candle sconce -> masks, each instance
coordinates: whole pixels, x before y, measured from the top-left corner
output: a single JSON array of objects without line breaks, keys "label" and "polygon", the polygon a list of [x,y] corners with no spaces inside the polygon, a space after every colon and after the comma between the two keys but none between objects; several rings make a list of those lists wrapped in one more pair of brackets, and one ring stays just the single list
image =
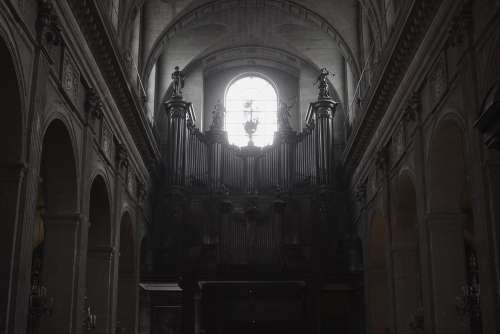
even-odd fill
[{"label": "candle sconce", "polygon": [[457,313],[462,320],[465,320],[468,315],[471,319],[475,319],[480,317],[480,285],[474,282],[469,285],[462,286],[462,295],[456,297],[456,305],[455,305]]},{"label": "candle sconce", "polygon": [[53,298],[47,295],[47,289],[42,283],[40,279],[40,273],[38,269],[34,269],[32,274],[31,285],[31,292],[29,302],[29,314],[32,319],[39,319],[43,317],[47,317],[51,316],[53,308]]},{"label": "candle sconce", "polygon": [[475,252],[469,250],[467,256],[467,271],[468,275],[467,284],[461,287],[462,294],[456,297],[456,305],[455,305],[457,313],[461,319],[465,321],[467,315],[472,322],[481,319],[480,298],[480,292],[479,271],[477,259]]},{"label": "candle sconce", "polygon": [[93,314],[90,306],[88,303],[88,299],[86,295],[85,297],[85,312],[84,327],[88,330],[86,331],[91,331],[95,329],[96,327],[96,320],[97,318],[95,314]]},{"label": "candle sconce", "polygon": [[417,333],[425,331],[424,330],[424,311],[422,307],[420,307],[416,309],[416,310],[410,317],[409,322],[409,326],[412,331]]}]

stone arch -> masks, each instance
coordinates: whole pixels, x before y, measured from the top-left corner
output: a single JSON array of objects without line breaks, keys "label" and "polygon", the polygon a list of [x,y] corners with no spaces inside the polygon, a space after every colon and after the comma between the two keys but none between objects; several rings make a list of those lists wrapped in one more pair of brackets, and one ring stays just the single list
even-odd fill
[{"label": "stone arch", "polygon": [[372,334],[385,334],[389,327],[388,318],[389,320],[389,312],[390,298],[388,277],[387,256],[387,247],[388,239],[385,219],[379,212],[375,212],[370,219],[368,230],[366,265],[366,280],[367,284],[366,291],[367,315],[368,323],[368,332]]},{"label": "stone arch", "polygon": [[32,319],[29,323],[30,328],[40,333],[64,332],[69,330],[74,309],[76,272],[74,269],[77,264],[78,233],[81,217],[78,213],[78,192],[76,158],[74,154],[73,143],[67,127],[62,121],[56,119],[49,124],[43,137],[38,195],[37,219],[35,228],[32,270],[32,280],[38,280],[40,285],[46,286],[47,293],[53,300],[53,307],[51,316],[46,318]]},{"label": "stone arch", "polygon": [[437,333],[467,333],[467,321],[457,321],[456,304],[456,298],[461,295],[463,286],[467,283],[466,258],[466,247],[465,232],[468,227],[473,229],[470,195],[467,179],[466,164],[466,146],[464,129],[458,117],[450,117],[450,114],[445,114],[437,123],[432,134],[430,143],[427,169],[429,174],[428,195],[428,227],[430,234],[430,250],[432,278],[432,292],[434,308],[434,324]]},{"label": "stone arch", "polygon": [[[427,167],[429,175],[429,211],[452,212],[458,210],[466,189],[465,139],[463,122],[460,116],[455,113],[447,113],[440,119],[436,123],[428,144],[428,155],[427,159],[428,163]],[[449,168],[442,168],[446,166]]]},{"label": "stone arch", "polygon": [[86,302],[97,317],[96,333],[108,333],[110,330],[110,311],[112,272],[112,249],[111,207],[108,186],[105,179],[101,175],[97,175],[93,180],[90,188],[88,217],[89,221],[87,244],[86,285]]},{"label": "stone arch", "polygon": [[133,221],[130,213],[126,210],[121,219],[120,225],[119,248],[120,252],[119,255],[117,295],[117,307],[116,322],[117,332],[135,333],[137,328],[138,288],[138,280],[135,237]]},{"label": "stone arch", "polygon": [[23,162],[24,154],[23,123],[24,125],[23,101],[18,73],[16,71],[17,67],[12,53],[7,41],[0,35],[0,65],[2,76],[0,95],[2,103],[2,120],[0,124],[0,208],[2,212],[2,232],[0,238],[0,291],[0,318],[1,332],[5,328],[9,333],[11,324],[9,315],[14,314],[14,302],[13,298],[14,278],[16,259],[16,235],[20,218],[21,194],[23,184],[25,168]]},{"label": "stone arch", "polygon": [[398,176],[396,185],[395,208],[392,236],[394,268],[394,281],[396,300],[395,304],[398,333],[413,333],[409,325],[410,319],[422,306],[419,252],[419,244],[417,202],[416,188],[413,176],[409,170],[405,170]]}]

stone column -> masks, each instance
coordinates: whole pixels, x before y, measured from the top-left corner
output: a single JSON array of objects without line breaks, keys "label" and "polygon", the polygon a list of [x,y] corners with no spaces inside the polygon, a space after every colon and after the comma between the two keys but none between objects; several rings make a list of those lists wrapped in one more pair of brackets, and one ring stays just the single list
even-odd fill
[{"label": "stone column", "polygon": [[463,214],[457,213],[432,213],[427,216],[427,222],[430,233],[430,243],[431,261],[432,293],[434,301],[434,321],[437,334],[441,334],[454,333],[459,334],[468,332],[468,322],[461,319],[456,309],[457,301],[457,297],[462,296],[462,288],[466,282],[464,239],[463,224],[466,218]]},{"label": "stone column", "polygon": [[164,103],[167,116],[167,141],[166,152],[163,152],[165,159],[164,159],[167,169],[167,181],[170,185],[181,186],[185,184],[186,153],[187,149],[188,129],[189,122],[194,122],[194,117],[191,104],[183,100],[180,97],[174,98]]},{"label": "stone column", "polygon": [[78,214],[70,214],[64,215],[49,215],[46,219],[46,226],[45,249],[43,268],[43,280],[46,284],[47,290],[47,294],[54,298],[52,315],[40,322],[40,333],[71,333],[73,330],[73,326],[81,326],[81,324],[75,324],[72,318],[74,308],[79,306],[75,305],[76,295],[76,284],[78,244],[78,232],[82,217]]},{"label": "stone column", "polygon": [[127,271],[119,272],[118,285],[118,300],[120,304],[117,307],[117,322],[116,324],[117,328],[115,332],[125,334],[135,334],[137,330],[138,308],[138,280],[136,271]]},{"label": "stone column", "polygon": [[318,172],[317,177],[318,184],[323,185],[333,184],[335,163],[334,156],[334,125],[333,121],[337,104],[333,99],[327,98],[320,99],[316,102],[312,103],[307,118],[307,122],[313,117],[315,125],[316,148],[317,152],[316,157],[316,163]]},{"label": "stone column", "polygon": [[106,333],[110,333],[111,329],[110,317],[111,309],[112,278],[113,262],[113,247],[95,247],[88,250],[87,257],[87,285],[86,294],[91,311],[96,315],[96,327],[94,332],[102,334]]},{"label": "stone column", "polygon": [[2,235],[0,249],[0,261],[2,264],[0,267],[0,324],[2,329],[11,327],[10,321],[14,311],[13,307],[15,301],[11,296],[16,296],[15,290],[15,282],[13,281],[16,263],[10,263],[17,258],[14,256],[14,250],[18,220],[19,205],[21,189],[25,174],[26,169],[23,164],[14,164],[0,167],[0,207],[2,214]]},{"label": "stone column", "polygon": [[410,327],[411,319],[416,313],[421,304],[420,277],[418,270],[418,257],[416,245],[401,244],[393,245],[392,252],[394,279],[396,317],[398,333],[415,333]]}]

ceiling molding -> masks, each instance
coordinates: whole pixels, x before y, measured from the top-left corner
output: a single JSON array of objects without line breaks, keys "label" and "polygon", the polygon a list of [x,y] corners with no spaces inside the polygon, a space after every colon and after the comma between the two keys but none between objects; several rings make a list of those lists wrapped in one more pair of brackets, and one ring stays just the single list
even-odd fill
[{"label": "ceiling molding", "polygon": [[388,47],[389,52],[389,56],[382,58],[387,60],[382,68],[380,73],[373,76],[379,78],[377,83],[369,96],[367,108],[363,111],[362,119],[350,138],[344,154],[344,163],[346,169],[351,175],[361,159],[385,113],[415,54],[437,12],[443,0],[421,0],[415,2],[402,29],[398,38],[394,40],[392,47]]},{"label": "ceiling molding", "polygon": [[120,54],[113,35],[112,37],[105,19],[101,14],[100,8],[96,2],[101,0],[68,0],[70,5],[89,46],[104,77],[121,114],[138,148],[142,158],[147,167],[151,171],[160,156],[158,147],[154,138],[152,130],[145,115],[142,105],[137,96],[133,91],[121,62]]}]

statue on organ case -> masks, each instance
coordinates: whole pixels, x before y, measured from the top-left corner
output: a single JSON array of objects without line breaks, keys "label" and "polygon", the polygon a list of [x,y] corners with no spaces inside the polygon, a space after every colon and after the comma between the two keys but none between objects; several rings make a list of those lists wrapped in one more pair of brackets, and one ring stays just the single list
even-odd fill
[{"label": "statue on organ case", "polygon": [[[318,83],[319,85],[319,96],[318,94],[319,99],[327,99],[331,98],[329,90],[328,77],[330,73],[326,68],[322,68],[318,77],[314,85],[315,87]],[[334,74],[332,74],[333,78]]]},{"label": "statue on organ case", "polygon": [[180,70],[178,66],[176,66],[174,71],[171,76],[173,81],[173,97],[182,97],[182,88],[184,88],[184,83],[185,77],[184,73]]},{"label": "statue on organ case", "polygon": [[293,106],[294,105],[290,106],[285,103],[286,102],[280,101],[280,104],[278,112],[278,131],[290,131],[291,129],[290,123],[289,120],[291,116],[290,111],[290,110]]},{"label": "statue on organ case", "polygon": [[210,127],[210,130],[215,131],[222,131],[224,126],[223,121],[224,123],[224,117],[225,109],[223,105],[220,100],[218,100],[212,112],[212,123]]}]

